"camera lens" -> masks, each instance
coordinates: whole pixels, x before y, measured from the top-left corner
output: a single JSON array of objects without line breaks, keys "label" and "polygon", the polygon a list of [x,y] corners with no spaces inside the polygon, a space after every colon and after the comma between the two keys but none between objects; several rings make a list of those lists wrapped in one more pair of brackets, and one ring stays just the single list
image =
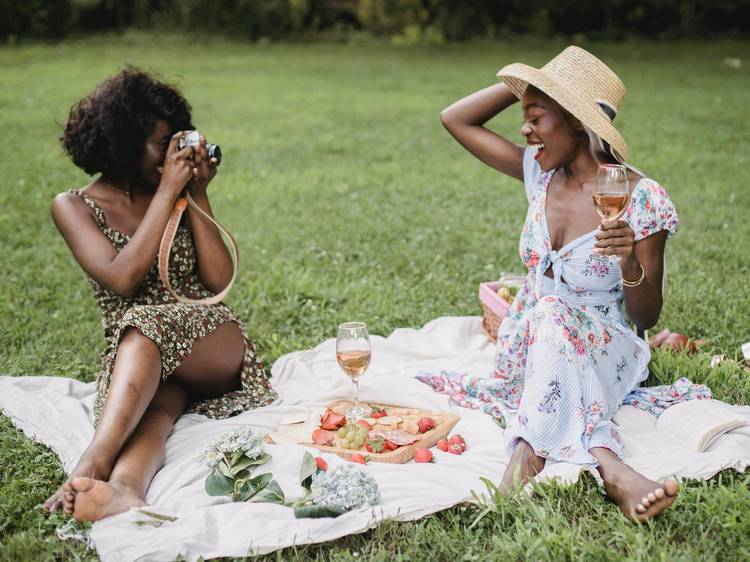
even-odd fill
[{"label": "camera lens", "polygon": [[214,144],[210,144],[206,146],[209,159],[214,158],[216,159],[216,166],[221,162],[222,154],[221,150],[219,145]]}]

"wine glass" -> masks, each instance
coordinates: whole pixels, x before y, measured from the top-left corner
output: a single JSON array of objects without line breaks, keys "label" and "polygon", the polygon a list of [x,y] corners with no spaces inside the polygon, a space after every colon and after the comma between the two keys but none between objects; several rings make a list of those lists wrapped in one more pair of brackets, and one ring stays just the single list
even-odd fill
[{"label": "wine glass", "polygon": [[[601,164],[597,171],[594,184],[593,199],[595,209],[604,222],[610,222],[619,219],[628,207],[629,197],[628,171],[625,166],[617,164]],[[595,255],[595,257],[613,264],[619,263],[619,259],[615,256],[603,256]]]},{"label": "wine glass", "polygon": [[353,421],[366,417],[370,409],[359,405],[358,381],[369,365],[371,357],[371,346],[367,326],[361,322],[347,322],[338,326],[336,349],[337,360],[344,373],[351,378],[354,384],[354,398],[352,407],[346,411],[346,418]]}]

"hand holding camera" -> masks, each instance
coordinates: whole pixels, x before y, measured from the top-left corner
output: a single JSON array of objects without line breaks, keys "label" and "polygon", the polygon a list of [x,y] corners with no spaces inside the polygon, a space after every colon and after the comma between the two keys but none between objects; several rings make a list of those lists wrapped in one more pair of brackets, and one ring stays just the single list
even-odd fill
[{"label": "hand holding camera", "polygon": [[217,171],[216,167],[220,164],[222,155],[220,147],[215,144],[207,144],[204,136],[196,130],[189,132],[180,139],[178,145],[180,148],[189,147],[193,147],[193,180],[188,187],[193,192],[204,192],[209,182],[215,177]]}]

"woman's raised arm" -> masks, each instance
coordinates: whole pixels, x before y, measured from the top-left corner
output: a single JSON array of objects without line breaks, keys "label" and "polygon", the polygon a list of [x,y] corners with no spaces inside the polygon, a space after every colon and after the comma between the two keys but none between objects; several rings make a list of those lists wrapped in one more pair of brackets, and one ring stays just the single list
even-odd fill
[{"label": "woman's raised arm", "polygon": [[483,89],[457,101],[441,112],[441,120],[444,126],[461,145],[483,162],[501,172],[523,181],[523,154],[524,148],[493,132],[484,127],[485,122],[518,101],[507,85],[501,83]]},{"label": "woman's raised arm", "polygon": [[127,298],[132,296],[146,277],[153,264],[157,254],[162,235],[177,197],[193,173],[192,166],[188,158],[192,153],[191,146],[177,151],[177,140],[183,132],[174,135],[168,148],[160,184],[138,228],[122,251],[117,252],[92,218],[88,209],[78,201],[75,195],[64,193],[57,196],[52,205],[52,218],[76,259],[87,274],[100,285],[106,289]]}]

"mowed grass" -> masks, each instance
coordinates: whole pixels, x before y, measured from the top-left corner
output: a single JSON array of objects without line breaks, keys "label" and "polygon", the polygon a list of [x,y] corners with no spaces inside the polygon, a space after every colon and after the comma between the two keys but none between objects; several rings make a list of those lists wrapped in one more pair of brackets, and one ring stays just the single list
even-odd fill
[{"label": "mowed grass", "polygon": [[[488,42],[401,50],[376,43],[256,45],[219,40],[191,42],[175,37],[132,34],[59,44],[0,48],[0,120],[3,136],[0,232],[3,266],[0,270],[0,374],[55,375],[92,380],[104,338],[91,290],[48,216],[52,196],[88,181],[61,153],[57,139],[70,105],[127,62],[158,72],[181,87],[193,106],[196,125],[224,150],[225,159],[211,192],[216,215],[239,239],[242,269],[229,301],[245,320],[267,362],[335,335],[335,324],[348,319],[365,319],[373,333],[385,335],[398,326],[417,327],[437,316],[479,314],[477,284],[521,267],[516,244],[527,204],[521,184],[488,169],[462,150],[439,125],[438,111],[458,98],[495,81],[495,71],[510,61],[542,64],[566,45],[559,41]],[[679,211],[679,233],[669,242],[666,303],[660,325],[711,341],[696,356],[657,352],[652,363],[652,382],[669,382],[683,375],[710,385],[718,398],[741,403],[750,401],[750,377],[735,361],[710,371],[707,361],[713,352],[739,360],[739,344],[750,339],[747,248],[750,243],[747,98],[750,43],[744,42],[639,42],[584,44],[610,64],[629,87],[626,102],[616,122],[629,144],[632,163],[666,186]],[[707,482],[689,482],[672,510],[642,527],[627,523],[588,477],[570,487],[543,485],[535,496],[508,499],[470,530],[479,510],[463,505],[413,523],[389,522],[372,531],[328,544],[285,550],[267,559],[372,560],[597,559],[740,560],[750,553],[750,501],[748,476],[728,471]],[[55,539],[58,518],[47,519],[33,509],[60,485],[64,475],[53,453],[27,439],[0,415],[0,560],[94,558],[80,544]],[[493,128],[519,139],[520,111],[516,106],[490,123]],[[740,69],[723,63],[726,57],[742,59]]]}]

